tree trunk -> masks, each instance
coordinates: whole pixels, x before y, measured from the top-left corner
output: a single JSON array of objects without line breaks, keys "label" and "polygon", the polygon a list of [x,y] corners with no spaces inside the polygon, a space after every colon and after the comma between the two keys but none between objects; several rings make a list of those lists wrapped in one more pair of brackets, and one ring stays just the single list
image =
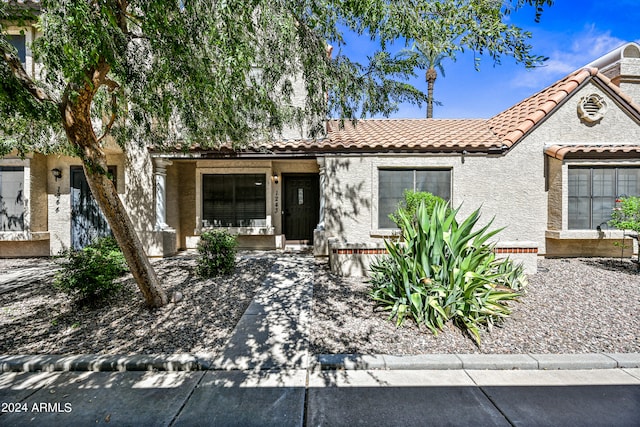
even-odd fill
[{"label": "tree trunk", "polygon": [[132,223],[112,181],[107,176],[107,158],[93,129],[91,121],[91,103],[100,85],[104,83],[109,69],[108,65],[102,63],[87,73],[90,80],[79,87],[69,86],[65,92],[61,106],[62,121],[69,141],[76,147],[83,161],[83,168],[91,191],[111,228],[117,242],[123,253],[132,274],[138,285],[148,306],[159,307],[167,303],[167,296],[159,284],[157,276],[146,255]]},{"label": "tree trunk", "polygon": [[[160,285],[157,276],[146,255],[129,216],[125,209],[113,183],[103,171],[97,171],[85,162],[83,168],[92,193],[108,222],[115,237],[123,253],[132,274],[138,285],[148,306],[153,307],[161,307],[167,303],[167,297]],[[99,160],[105,165],[106,172],[106,156]]]},{"label": "tree trunk", "polygon": [[428,84],[427,95],[428,95],[427,102],[427,109],[426,118],[433,118],[433,105],[434,97],[433,99],[434,85],[435,81],[437,78],[437,73],[435,69],[429,68],[426,73],[426,80]]}]

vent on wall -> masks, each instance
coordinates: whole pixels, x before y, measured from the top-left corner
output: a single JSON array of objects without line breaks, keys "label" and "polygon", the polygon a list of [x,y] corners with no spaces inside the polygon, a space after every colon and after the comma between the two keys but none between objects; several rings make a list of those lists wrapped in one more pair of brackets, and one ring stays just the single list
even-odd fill
[{"label": "vent on wall", "polygon": [[580,99],[578,103],[578,114],[580,119],[588,123],[595,123],[601,120],[606,112],[607,108],[607,104],[603,97],[597,94],[590,94]]},{"label": "vent on wall", "polygon": [[637,46],[633,45],[628,45],[624,50],[622,56],[625,58],[640,58],[640,50]]}]

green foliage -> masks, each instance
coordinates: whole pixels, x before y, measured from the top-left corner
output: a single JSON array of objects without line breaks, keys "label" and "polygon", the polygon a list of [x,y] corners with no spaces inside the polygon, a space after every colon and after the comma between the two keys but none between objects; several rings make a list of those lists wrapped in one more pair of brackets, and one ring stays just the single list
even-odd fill
[{"label": "green foliage", "polygon": [[431,215],[436,204],[437,203],[445,203],[444,199],[427,192],[408,190],[404,190],[404,201],[400,203],[396,211],[388,216],[397,225],[401,227],[403,223],[402,220],[403,215],[411,219],[411,222],[415,225],[417,222],[416,212],[422,203],[424,204],[427,211],[427,215]]},{"label": "green foliage", "polygon": [[449,321],[472,335],[480,346],[480,327],[490,326],[508,316],[510,312],[507,302],[518,298],[527,282],[521,265],[515,265],[509,260],[497,260],[487,241],[501,230],[488,231],[490,223],[473,231],[479,217],[478,209],[461,223],[455,219],[458,209],[450,211],[447,203],[437,202],[430,215],[424,202],[416,211],[417,223],[403,211],[398,212],[404,243],[385,242],[389,255],[381,258],[371,266],[371,296],[383,310],[390,310],[390,319],[394,319],[399,327],[407,318],[411,318],[419,325],[424,325],[435,334]]},{"label": "green foliage", "polygon": [[55,288],[68,294],[82,304],[93,304],[106,299],[121,289],[122,285],[114,281],[127,271],[126,261],[116,242],[112,237],[98,239],[90,245],[80,250],[69,249],[62,252],[58,258],[62,260],[60,270],[56,273],[53,284]]},{"label": "green foliage", "polygon": [[233,273],[235,266],[235,260],[237,241],[236,237],[230,234],[225,230],[214,230],[212,231],[207,231],[202,234],[199,242],[197,248],[199,255],[197,263],[196,271],[199,276],[206,278]]},{"label": "green foliage", "polygon": [[[607,223],[617,229],[634,231],[636,233],[630,236],[640,241],[640,197],[623,197],[616,200],[617,205],[614,209],[611,216],[613,218]],[[640,252],[638,255],[638,262],[640,262]]]},{"label": "green foliage", "polygon": [[[159,149],[198,144],[204,148],[230,142],[240,145],[278,132],[288,123],[320,132],[323,117],[331,116],[349,119],[377,115],[388,115],[397,110],[398,102],[426,103],[427,95],[405,82],[422,66],[417,58],[398,54],[402,47],[413,46],[414,41],[437,40],[441,56],[454,58],[456,52],[470,50],[497,62],[506,55],[527,66],[539,65],[545,58],[531,54],[531,34],[507,22],[510,12],[525,7],[541,8],[552,4],[551,0],[465,1],[398,0],[391,2],[375,0],[348,2],[333,0],[272,1],[256,0],[205,1],[144,0],[89,2],[83,1],[41,0],[36,24],[42,35],[33,42],[32,50],[43,71],[30,82],[20,78],[0,55],[0,146],[8,141],[26,153],[32,148],[59,147],[65,137],[58,108],[65,95],[73,98],[103,63],[108,65],[108,75],[96,87],[91,112],[94,118],[115,117],[111,127],[101,128],[122,144],[133,140]],[[327,56],[327,43],[339,48],[345,41],[346,30],[379,41],[378,50],[370,52],[362,63],[353,61],[336,48],[331,57]],[[0,52],[12,51],[6,39],[6,22],[26,23],[35,21],[18,2],[0,2]],[[301,82],[304,93],[313,94],[304,105],[293,105],[293,87]],[[37,86],[46,96],[33,97]]]},{"label": "green foliage", "polygon": [[625,230],[631,230],[640,233],[640,197],[626,197],[615,200],[618,206],[612,212],[612,218],[609,222],[609,225],[613,226],[618,229]]}]

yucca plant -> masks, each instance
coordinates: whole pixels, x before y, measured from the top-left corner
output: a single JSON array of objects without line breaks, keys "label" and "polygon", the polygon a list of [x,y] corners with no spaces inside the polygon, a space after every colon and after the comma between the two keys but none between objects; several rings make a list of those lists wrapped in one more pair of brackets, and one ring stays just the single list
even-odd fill
[{"label": "yucca plant", "polygon": [[492,245],[486,242],[502,230],[489,231],[490,223],[483,227],[475,228],[480,216],[479,208],[459,224],[456,219],[459,209],[450,209],[449,204],[443,201],[436,203],[431,212],[422,203],[412,218],[405,212],[398,211],[398,225],[402,228],[402,242],[384,242],[389,254],[373,263],[371,267],[371,296],[382,309],[390,311],[390,319],[395,319],[397,326],[401,326],[407,318],[411,318],[419,325],[424,325],[436,335],[449,320],[472,335],[478,345],[480,345],[480,327],[490,326],[508,316],[511,312],[506,302],[519,298],[527,282],[521,265],[517,265],[508,259],[496,260]]}]

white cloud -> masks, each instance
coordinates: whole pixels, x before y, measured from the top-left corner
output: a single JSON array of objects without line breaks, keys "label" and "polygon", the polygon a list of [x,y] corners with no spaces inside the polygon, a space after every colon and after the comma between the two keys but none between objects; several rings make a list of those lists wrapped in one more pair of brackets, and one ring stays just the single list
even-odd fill
[{"label": "white cloud", "polygon": [[611,31],[600,32],[595,25],[587,25],[583,30],[572,37],[557,33],[554,38],[549,38],[545,46],[540,47],[536,50],[543,51],[545,55],[549,57],[544,66],[531,70],[518,71],[510,83],[514,87],[525,87],[539,89],[561,78],[607,53],[625,43],[625,41],[611,35]]}]

